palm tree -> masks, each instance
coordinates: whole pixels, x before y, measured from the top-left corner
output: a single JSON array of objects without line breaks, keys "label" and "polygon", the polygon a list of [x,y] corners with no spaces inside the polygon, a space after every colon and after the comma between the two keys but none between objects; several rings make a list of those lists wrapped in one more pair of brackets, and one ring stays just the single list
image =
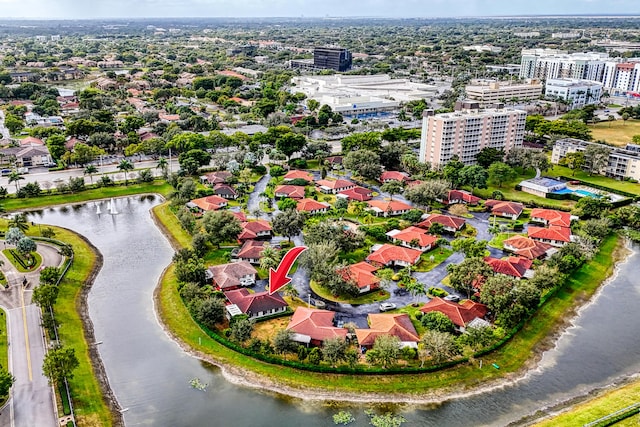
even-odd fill
[{"label": "palm tree", "polygon": [[15,170],[14,170],[9,174],[8,178],[8,182],[9,184],[13,182],[15,182],[16,187],[16,191],[19,190],[19,180],[23,180],[24,178]]},{"label": "palm tree", "polygon": [[299,296],[299,293],[297,289],[290,283],[284,287],[283,290],[283,295],[288,297],[295,298]]},{"label": "palm tree", "polygon": [[90,177],[91,183],[93,186],[93,174],[97,173],[98,171],[97,167],[95,165],[91,165],[91,164],[86,166],[83,173],[85,174],[83,175],[89,175]]},{"label": "palm tree", "polygon": [[162,170],[163,175],[166,175],[167,170],[169,165],[167,159],[163,157],[160,157],[157,164],[157,168]]},{"label": "palm tree", "polygon": [[260,267],[267,271],[271,268],[277,268],[279,261],[279,253],[274,248],[270,246],[265,244],[264,248],[260,254],[261,256],[260,263]]},{"label": "palm tree", "polygon": [[17,214],[10,220],[8,224],[10,228],[17,228],[24,233],[25,232],[29,229],[29,222],[27,219],[25,214]]},{"label": "palm tree", "polygon": [[363,217],[362,222],[367,225],[372,225],[375,220],[375,216],[371,213],[369,212]]},{"label": "palm tree", "polygon": [[355,201],[350,204],[349,208],[350,208],[352,214],[356,215],[356,220],[358,220],[359,216],[363,213],[368,206],[365,202],[364,202]]},{"label": "palm tree", "polygon": [[119,164],[117,167],[120,170],[124,172],[125,180],[125,186],[128,186],[127,173],[128,172],[134,169],[134,168],[133,164],[129,161],[125,159],[123,159]]}]

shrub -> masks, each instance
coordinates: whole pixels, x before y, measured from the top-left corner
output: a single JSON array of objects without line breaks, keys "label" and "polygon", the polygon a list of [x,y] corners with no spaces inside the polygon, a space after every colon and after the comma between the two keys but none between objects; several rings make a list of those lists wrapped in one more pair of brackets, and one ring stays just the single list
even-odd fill
[{"label": "shrub", "polygon": [[434,287],[430,287],[428,291],[428,293],[436,297],[443,297],[448,295],[448,292],[440,288]]},{"label": "shrub", "polygon": [[262,175],[266,174],[267,170],[267,168],[263,165],[257,165],[252,168],[252,172]]},{"label": "shrub", "polygon": [[270,167],[270,175],[273,177],[277,177],[285,175],[285,170],[280,166],[275,165]]},{"label": "shrub", "polygon": [[292,159],[289,161],[289,165],[294,168],[301,169],[305,169],[308,167],[307,162],[305,159],[295,158],[297,159]]}]

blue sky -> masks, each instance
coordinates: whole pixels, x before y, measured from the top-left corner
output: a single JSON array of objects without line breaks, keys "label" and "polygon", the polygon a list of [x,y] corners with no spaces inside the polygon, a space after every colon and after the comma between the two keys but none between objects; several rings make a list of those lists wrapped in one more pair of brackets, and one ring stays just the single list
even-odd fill
[{"label": "blue sky", "polygon": [[556,14],[640,14],[640,0],[414,0],[0,0],[0,18],[99,18],[114,17],[121,18],[134,17],[138,18],[149,17],[267,17],[271,16],[284,17],[365,16],[396,17],[433,17]]}]

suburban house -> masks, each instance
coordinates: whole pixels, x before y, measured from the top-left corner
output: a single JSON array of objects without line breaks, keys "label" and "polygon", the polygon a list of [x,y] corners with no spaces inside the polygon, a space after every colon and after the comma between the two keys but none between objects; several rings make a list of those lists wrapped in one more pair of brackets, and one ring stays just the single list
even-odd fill
[{"label": "suburban house", "polygon": [[274,193],[275,198],[284,198],[301,199],[305,197],[305,187],[301,186],[287,185],[280,185],[275,188]]},{"label": "suburban house", "polygon": [[278,293],[270,295],[268,291],[251,293],[246,289],[242,288],[225,292],[226,297],[230,303],[226,308],[230,318],[231,317],[238,314],[245,314],[249,316],[249,319],[257,319],[263,317],[285,312],[289,306]]},{"label": "suburban house", "polygon": [[477,303],[471,300],[465,300],[461,303],[447,301],[439,297],[435,297],[419,309],[420,311],[426,314],[427,313],[436,311],[445,314],[454,324],[459,330],[464,331],[466,326],[477,318],[482,319],[485,317],[488,311],[487,307],[483,304]]},{"label": "suburban house", "polygon": [[402,246],[419,250],[422,252],[430,251],[434,246],[438,238],[433,235],[427,234],[426,230],[411,225],[410,227],[400,230],[395,229],[388,232],[386,234],[392,241],[395,245],[399,243]]},{"label": "suburban house", "polygon": [[298,170],[291,170],[284,175],[283,180],[285,182],[291,181],[297,179],[301,179],[306,181],[310,183],[314,181],[313,177],[309,172]]},{"label": "suburban house", "polygon": [[446,205],[456,204],[460,203],[470,205],[477,205],[481,199],[464,190],[449,190],[446,196],[441,199],[436,199],[440,202]]},{"label": "suburban house", "polygon": [[351,189],[340,191],[336,197],[345,198],[349,200],[360,201],[367,201],[372,199],[372,191],[368,189],[361,187],[357,186]]},{"label": "suburban house", "polygon": [[311,199],[308,198],[298,201],[297,208],[296,206],[297,211],[304,212],[308,213],[312,215],[325,213],[329,210],[330,206],[328,203],[321,202]]},{"label": "suburban house", "polygon": [[243,261],[213,266],[208,267],[208,271],[213,280],[213,286],[218,289],[225,291],[235,289],[244,286],[249,286],[255,283],[255,279],[257,272],[257,270],[247,262]]},{"label": "suburban house", "polygon": [[417,348],[417,344],[420,340],[419,336],[409,317],[406,313],[391,314],[375,313],[370,313],[368,317],[370,329],[355,329],[355,333],[360,347],[372,348],[377,338],[385,335],[398,337],[401,347],[408,347]]},{"label": "suburban house", "polygon": [[464,219],[445,215],[437,214],[430,214],[426,219],[416,225],[419,227],[428,230],[433,224],[437,223],[442,225],[445,231],[450,233],[454,233],[461,230],[465,227],[466,222]]},{"label": "suburban house", "polygon": [[320,191],[326,194],[336,194],[340,192],[352,189],[356,187],[356,185],[350,181],[342,179],[332,180],[328,180],[320,180],[316,182],[316,185]]},{"label": "suburban house", "polygon": [[521,181],[519,184],[521,191],[541,197],[546,198],[548,193],[560,193],[566,191],[567,183],[550,178],[543,177],[539,177]]},{"label": "suburban house", "polygon": [[43,140],[35,137],[34,137],[29,136],[19,141],[20,145],[20,146],[24,147],[29,146],[43,146],[45,145]]},{"label": "suburban house", "polygon": [[204,175],[200,177],[201,182],[206,183],[211,185],[220,184],[226,183],[233,175],[230,171],[217,171],[215,172],[211,172]]},{"label": "suburban house", "polygon": [[381,216],[385,217],[390,216],[398,216],[408,212],[413,208],[404,202],[392,200],[371,200],[367,202],[368,206],[367,210],[373,211],[376,216]]},{"label": "suburban house", "polygon": [[512,252],[517,255],[531,260],[543,258],[550,255],[556,251],[551,245],[520,235],[516,235],[503,241],[504,250]]},{"label": "suburban house", "polygon": [[225,198],[226,199],[237,199],[239,195],[235,189],[229,185],[224,183],[220,183],[214,185],[213,189],[215,194]]},{"label": "suburban house", "polygon": [[233,256],[240,261],[247,262],[256,265],[260,264],[261,254],[264,249],[265,243],[264,241],[246,240],[236,253],[232,253],[232,257]]},{"label": "suburban house", "polygon": [[405,266],[414,265],[419,262],[422,252],[418,250],[414,249],[397,246],[390,244],[384,244],[380,245],[373,245],[371,249],[372,253],[366,258],[367,261],[379,264],[385,266]]},{"label": "suburban house", "polygon": [[485,203],[485,207],[490,208],[492,214],[516,220],[524,210],[524,206],[520,203],[516,202],[505,201],[495,200],[487,200]]},{"label": "suburban house", "polygon": [[247,220],[246,214],[243,212],[234,212],[232,211],[233,216],[237,218],[241,223],[244,222],[248,221]]},{"label": "suburban house", "polygon": [[333,156],[325,158],[325,162],[333,169],[342,169],[343,157],[341,156]]},{"label": "suburban house", "polygon": [[520,257],[509,257],[506,259],[499,259],[491,257],[487,257],[483,259],[487,264],[491,266],[495,273],[503,274],[520,279],[521,278],[529,278],[533,277],[533,269],[531,271],[532,261],[528,259]]},{"label": "suburban house", "polygon": [[547,228],[530,226],[527,229],[527,233],[529,238],[558,247],[563,246],[571,241],[571,230],[569,227],[551,226]]},{"label": "suburban house", "polygon": [[360,293],[365,293],[370,291],[379,287],[380,279],[373,274],[378,268],[366,262],[358,262],[360,263],[353,264],[337,270],[337,272],[345,281],[353,283],[358,287]]},{"label": "suburban house", "polygon": [[240,241],[257,239],[266,238],[270,238],[272,235],[272,228],[270,223],[266,220],[258,219],[258,220],[246,222],[241,223],[242,230],[238,237],[239,242]]},{"label": "suburban house", "polygon": [[576,217],[572,217],[570,213],[561,211],[548,209],[535,208],[531,210],[530,220],[533,222],[541,223],[548,226],[570,227],[572,219],[576,219]]},{"label": "suburban house", "polygon": [[187,203],[186,205],[189,209],[202,213],[209,211],[214,211],[222,208],[228,205],[227,199],[216,195],[210,195],[202,198],[194,199]]},{"label": "suburban house", "polygon": [[313,309],[304,307],[298,307],[295,311],[286,329],[293,332],[292,339],[297,342],[303,343],[308,345],[321,346],[325,340],[338,337],[346,340],[348,330],[344,328],[339,328],[334,326],[334,317],[335,313],[333,311]]},{"label": "suburban house", "polygon": [[16,165],[24,167],[39,166],[47,165],[53,162],[49,149],[45,146],[31,145],[33,146],[27,146],[18,151],[15,155],[16,159]]},{"label": "suburban house", "polygon": [[398,181],[402,183],[404,183],[410,180],[410,179],[407,173],[396,171],[386,171],[381,174],[379,180],[381,183],[385,183],[393,180]]}]

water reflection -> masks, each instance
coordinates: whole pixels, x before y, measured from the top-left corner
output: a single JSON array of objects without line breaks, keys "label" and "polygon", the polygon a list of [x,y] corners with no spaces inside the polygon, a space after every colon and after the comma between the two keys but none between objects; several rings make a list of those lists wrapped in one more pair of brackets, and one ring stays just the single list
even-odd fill
[{"label": "water reflection", "polygon": [[[114,200],[119,215],[107,215],[108,200],[88,203],[79,208],[54,207],[31,217],[38,222],[63,226],[77,231],[86,236],[104,255],[104,265],[89,295],[89,310],[95,327],[96,339],[103,342],[99,349],[113,389],[123,408],[128,408],[124,415],[127,425],[180,426],[231,425],[239,426],[290,425],[321,426],[332,425],[331,416],[339,410],[339,403],[311,403],[236,386],[224,380],[218,369],[185,354],[161,329],[152,306],[153,293],[158,277],[171,259],[173,252],[166,240],[154,225],[148,210],[160,202],[159,197],[138,196]],[[617,278],[603,290],[596,303],[584,309],[575,327],[560,338],[557,348],[544,354],[539,370],[520,383],[474,396],[429,406],[394,405],[377,407],[378,411],[401,412],[412,426],[444,426],[505,425],[544,406],[565,400],[592,388],[605,385],[613,379],[640,371],[640,341],[634,326],[640,318],[634,298],[629,298],[629,292],[640,292],[640,285],[630,279],[639,273],[640,256],[636,250],[631,260],[623,266]],[[346,405],[356,417],[355,426],[370,425],[362,404]],[[209,386],[205,392],[191,388],[188,381],[196,377]],[[99,205],[103,214],[95,213]]]}]

